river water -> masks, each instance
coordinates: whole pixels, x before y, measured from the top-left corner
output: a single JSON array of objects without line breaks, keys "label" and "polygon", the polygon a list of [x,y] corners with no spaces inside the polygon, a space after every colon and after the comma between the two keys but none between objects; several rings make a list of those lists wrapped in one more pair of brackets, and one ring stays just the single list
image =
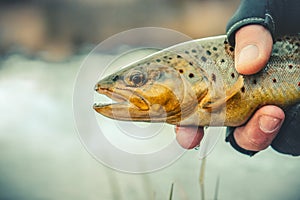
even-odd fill
[{"label": "river water", "polygon": [[[75,56],[66,61],[58,63],[53,63],[13,54],[1,60],[0,65],[0,108],[1,112],[0,131],[0,199],[70,199],[74,200],[89,199],[126,200],[151,199],[168,199],[171,184],[174,183],[174,199],[200,199],[200,190],[198,179],[201,162],[197,149],[188,151],[172,164],[160,170],[151,173],[141,174],[132,174],[119,172],[103,165],[91,156],[82,144],[76,130],[72,107],[72,94],[76,75],[86,55]],[[242,200],[263,200],[300,199],[300,162],[299,158],[284,155],[277,153],[270,148],[258,154],[251,158],[235,152],[229,145],[224,142],[224,136],[221,137],[212,153],[206,158],[205,185],[206,199],[214,199],[216,180],[220,180],[218,195],[218,199],[227,200],[237,199]],[[174,134],[171,130],[169,134]]]}]

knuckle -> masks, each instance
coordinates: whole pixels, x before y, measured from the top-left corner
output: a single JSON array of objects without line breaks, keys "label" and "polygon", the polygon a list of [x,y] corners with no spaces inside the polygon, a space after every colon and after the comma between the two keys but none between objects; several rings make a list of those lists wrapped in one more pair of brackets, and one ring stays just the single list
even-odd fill
[{"label": "knuckle", "polygon": [[257,136],[248,137],[248,141],[250,145],[253,148],[257,148],[254,150],[262,150],[267,148],[271,143],[271,142],[273,140],[268,137],[261,134],[257,134],[259,135]]}]

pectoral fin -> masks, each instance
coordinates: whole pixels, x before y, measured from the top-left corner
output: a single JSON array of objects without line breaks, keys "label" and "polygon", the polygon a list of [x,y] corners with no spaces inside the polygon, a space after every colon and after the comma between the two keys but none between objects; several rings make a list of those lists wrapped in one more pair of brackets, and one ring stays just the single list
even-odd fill
[{"label": "pectoral fin", "polygon": [[238,93],[244,85],[244,80],[243,76],[239,76],[237,80],[231,88],[227,89],[226,90],[224,94],[225,95],[221,95],[213,96],[212,95],[208,93],[202,100],[200,104],[201,107],[210,111],[219,109],[220,108],[230,99]]}]

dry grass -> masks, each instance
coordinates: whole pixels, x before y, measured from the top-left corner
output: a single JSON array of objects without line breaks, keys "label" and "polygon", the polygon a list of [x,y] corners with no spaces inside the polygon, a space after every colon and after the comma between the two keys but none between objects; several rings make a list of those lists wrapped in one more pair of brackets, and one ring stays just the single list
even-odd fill
[{"label": "dry grass", "polygon": [[169,196],[169,200],[172,200],[173,198],[174,182],[173,184],[172,182]]}]

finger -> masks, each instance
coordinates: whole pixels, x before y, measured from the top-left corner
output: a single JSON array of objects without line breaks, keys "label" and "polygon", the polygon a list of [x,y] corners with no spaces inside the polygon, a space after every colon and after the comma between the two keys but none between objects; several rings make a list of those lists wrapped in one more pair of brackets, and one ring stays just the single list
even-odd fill
[{"label": "finger", "polygon": [[235,66],[238,72],[242,74],[253,74],[261,70],[266,64],[271,54],[273,42],[272,37],[270,33],[267,29],[260,25],[249,25],[244,27],[237,31],[236,35],[235,58]]},{"label": "finger", "polygon": [[245,126],[237,128],[234,133],[234,137],[238,145],[244,149],[254,151],[260,151],[267,148],[270,145],[277,134],[284,120],[285,116],[283,111],[279,108],[275,106],[266,106],[259,109]]},{"label": "finger", "polygon": [[176,139],[179,144],[184,148],[186,149],[190,149],[194,148],[198,145],[199,145],[204,135],[204,132],[202,127],[190,126],[176,126],[175,130],[176,134]]}]

